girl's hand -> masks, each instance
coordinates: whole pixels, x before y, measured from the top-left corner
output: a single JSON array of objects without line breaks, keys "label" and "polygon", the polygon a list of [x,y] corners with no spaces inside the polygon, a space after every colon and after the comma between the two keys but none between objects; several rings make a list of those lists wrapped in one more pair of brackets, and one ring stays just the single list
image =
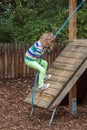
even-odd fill
[{"label": "girl's hand", "polygon": [[44,47],[43,50],[45,51],[49,48],[46,47]]}]

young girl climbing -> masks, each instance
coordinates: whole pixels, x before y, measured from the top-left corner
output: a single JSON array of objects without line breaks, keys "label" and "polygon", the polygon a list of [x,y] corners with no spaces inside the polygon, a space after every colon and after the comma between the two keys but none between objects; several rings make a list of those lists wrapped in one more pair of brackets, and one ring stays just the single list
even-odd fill
[{"label": "young girl climbing", "polygon": [[39,40],[34,43],[27,51],[25,55],[25,61],[26,65],[38,71],[39,71],[38,87],[41,91],[42,90],[46,89],[50,86],[49,82],[48,84],[44,84],[44,80],[45,81],[50,78],[51,78],[51,75],[50,74],[46,75],[47,67],[48,67],[48,63],[47,61],[42,59],[42,57],[45,51],[48,49],[52,50],[53,46],[52,41],[56,40],[55,39],[52,33],[46,33],[42,35],[39,39]]}]

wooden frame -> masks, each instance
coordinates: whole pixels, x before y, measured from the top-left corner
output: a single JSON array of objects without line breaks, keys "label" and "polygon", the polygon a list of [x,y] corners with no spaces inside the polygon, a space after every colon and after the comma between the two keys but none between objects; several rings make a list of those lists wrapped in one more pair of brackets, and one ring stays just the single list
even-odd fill
[{"label": "wooden frame", "polygon": [[[77,25],[76,20],[76,13],[69,22],[69,41],[74,41],[72,40],[76,39],[76,23]],[[77,85],[75,84],[72,88],[69,93],[69,109],[72,114],[74,113],[73,110],[73,104],[72,106],[73,102],[73,99],[75,99],[74,101],[78,100],[76,98],[77,96],[76,92],[77,94]],[[69,16],[75,9],[77,4],[77,0],[69,0]],[[76,109],[75,112],[76,110],[75,115],[77,112],[77,108],[74,109]],[[75,107],[77,103],[75,101]]]}]

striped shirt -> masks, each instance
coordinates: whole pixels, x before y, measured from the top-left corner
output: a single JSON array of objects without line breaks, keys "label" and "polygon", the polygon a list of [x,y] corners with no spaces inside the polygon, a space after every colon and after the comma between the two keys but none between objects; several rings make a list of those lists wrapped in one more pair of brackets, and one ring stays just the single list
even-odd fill
[{"label": "striped shirt", "polygon": [[38,41],[34,43],[27,51],[25,55],[25,57],[26,59],[31,61],[38,60],[39,60],[44,53],[43,48],[43,44],[39,41]]}]

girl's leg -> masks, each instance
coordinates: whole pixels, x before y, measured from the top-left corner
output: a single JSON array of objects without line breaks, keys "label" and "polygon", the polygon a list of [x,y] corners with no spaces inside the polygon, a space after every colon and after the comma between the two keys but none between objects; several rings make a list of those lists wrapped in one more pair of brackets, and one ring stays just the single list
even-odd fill
[{"label": "girl's leg", "polygon": [[47,61],[42,59],[40,63],[40,65],[44,68],[45,72],[45,76],[46,74],[47,69],[48,65],[48,62]]},{"label": "girl's leg", "polygon": [[45,71],[45,75],[44,80],[45,81],[51,78],[51,74],[49,74],[47,75],[46,73],[48,65],[48,62],[44,60],[43,61],[42,59],[40,64],[44,67]]},{"label": "girl's leg", "polygon": [[[39,80],[38,80],[38,84],[39,86],[43,86],[44,83],[44,77],[45,77],[46,71],[47,70],[47,66],[45,62],[41,61],[41,65],[39,63],[35,61],[30,61],[25,59],[25,63],[26,63],[26,65],[28,65],[30,67],[34,69],[39,71]],[[42,65],[44,65],[42,66]],[[45,66],[43,67],[43,66]]]}]

